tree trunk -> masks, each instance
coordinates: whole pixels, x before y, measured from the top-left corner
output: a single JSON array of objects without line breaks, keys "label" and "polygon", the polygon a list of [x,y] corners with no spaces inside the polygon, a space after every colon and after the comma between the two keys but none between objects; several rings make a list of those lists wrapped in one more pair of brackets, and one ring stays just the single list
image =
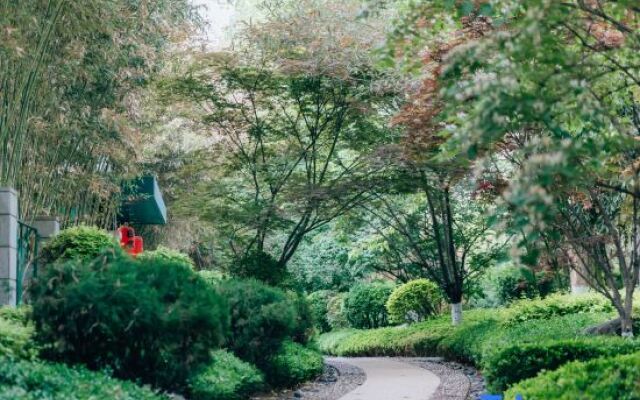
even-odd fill
[{"label": "tree trunk", "polygon": [[460,302],[458,303],[451,304],[451,311],[452,323],[455,327],[456,326],[461,324],[463,319],[462,310],[462,303]]},{"label": "tree trunk", "polygon": [[633,329],[633,325],[632,314],[629,312],[625,311],[623,316],[621,313],[620,317],[621,331],[621,336],[627,338],[633,338],[634,336]]}]

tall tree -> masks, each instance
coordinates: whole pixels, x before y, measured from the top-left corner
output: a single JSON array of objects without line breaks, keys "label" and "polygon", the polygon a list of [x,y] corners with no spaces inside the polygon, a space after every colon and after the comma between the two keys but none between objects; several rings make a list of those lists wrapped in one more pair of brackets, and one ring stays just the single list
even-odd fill
[{"label": "tall tree", "polygon": [[282,269],[295,253],[306,234],[325,225],[363,201],[368,196],[375,174],[384,167],[368,156],[376,144],[387,140],[389,133],[382,124],[378,112],[384,112],[387,92],[369,57],[369,52],[381,36],[370,22],[358,21],[355,3],[327,1],[278,2],[279,8],[268,8],[265,22],[250,26],[238,36],[232,53],[210,55],[186,77],[168,85],[167,89],[201,105],[205,112],[204,123],[210,128],[212,140],[210,165],[219,175],[216,181],[204,182],[196,187],[198,195],[191,196],[184,208],[210,221],[227,233],[233,259],[264,264],[254,266],[263,269],[270,263]]},{"label": "tall tree", "polygon": [[[527,235],[527,241],[536,240],[545,235],[558,243],[568,263],[589,282],[594,289],[610,299],[620,315],[622,335],[632,337],[631,308],[640,268],[638,228],[638,137],[640,130],[637,104],[640,75],[638,26],[640,11],[634,1],[577,1],[559,2],[514,0],[494,3],[494,18],[480,17],[472,7],[468,20],[493,26],[486,33],[447,54],[437,76],[443,106],[434,121],[440,125],[435,135],[448,141],[441,149],[444,158],[465,152],[471,159],[492,155],[508,146],[510,152],[518,154],[522,161],[513,172],[508,189],[503,193],[505,204],[513,213],[513,226]],[[527,139],[518,146],[511,146],[514,134]],[[619,289],[614,276],[620,273],[625,288]]]}]

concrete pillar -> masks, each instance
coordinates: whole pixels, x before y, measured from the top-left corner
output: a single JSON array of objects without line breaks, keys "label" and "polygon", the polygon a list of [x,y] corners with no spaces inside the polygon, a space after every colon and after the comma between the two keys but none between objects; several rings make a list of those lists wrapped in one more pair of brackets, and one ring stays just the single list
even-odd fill
[{"label": "concrete pillar", "polygon": [[590,288],[588,284],[584,278],[573,269],[570,270],[570,274],[571,294],[582,294],[588,292]]},{"label": "concrete pillar", "polygon": [[0,188],[0,305],[16,306],[17,302],[16,293],[17,295],[17,247],[18,225],[18,196],[16,191],[10,188]]},{"label": "concrete pillar", "polygon": [[45,216],[39,216],[34,219],[31,225],[37,230],[41,245],[59,233],[60,229],[60,225],[59,221],[57,217]]}]

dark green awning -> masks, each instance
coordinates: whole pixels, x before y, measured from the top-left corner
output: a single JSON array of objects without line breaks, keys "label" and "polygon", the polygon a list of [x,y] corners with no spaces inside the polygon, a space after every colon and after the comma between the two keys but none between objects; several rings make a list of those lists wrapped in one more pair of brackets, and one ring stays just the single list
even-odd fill
[{"label": "dark green awning", "polygon": [[130,223],[148,225],[163,225],[167,223],[167,210],[156,178],[152,176],[145,176],[134,180],[123,183],[123,198],[119,218],[120,223]]}]

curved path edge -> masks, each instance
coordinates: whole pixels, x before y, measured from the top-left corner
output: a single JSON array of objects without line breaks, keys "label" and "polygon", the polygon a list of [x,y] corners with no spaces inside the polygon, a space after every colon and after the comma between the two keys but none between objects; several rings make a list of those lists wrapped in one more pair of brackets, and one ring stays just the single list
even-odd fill
[{"label": "curved path edge", "polygon": [[428,370],[438,376],[440,380],[440,384],[430,400],[475,400],[478,395],[474,392],[482,391],[483,388],[475,388],[468,376],[463,372],[464,366],[460,364],[447,362],[437,356],[433,358],[398,358],[400,359]]}]

